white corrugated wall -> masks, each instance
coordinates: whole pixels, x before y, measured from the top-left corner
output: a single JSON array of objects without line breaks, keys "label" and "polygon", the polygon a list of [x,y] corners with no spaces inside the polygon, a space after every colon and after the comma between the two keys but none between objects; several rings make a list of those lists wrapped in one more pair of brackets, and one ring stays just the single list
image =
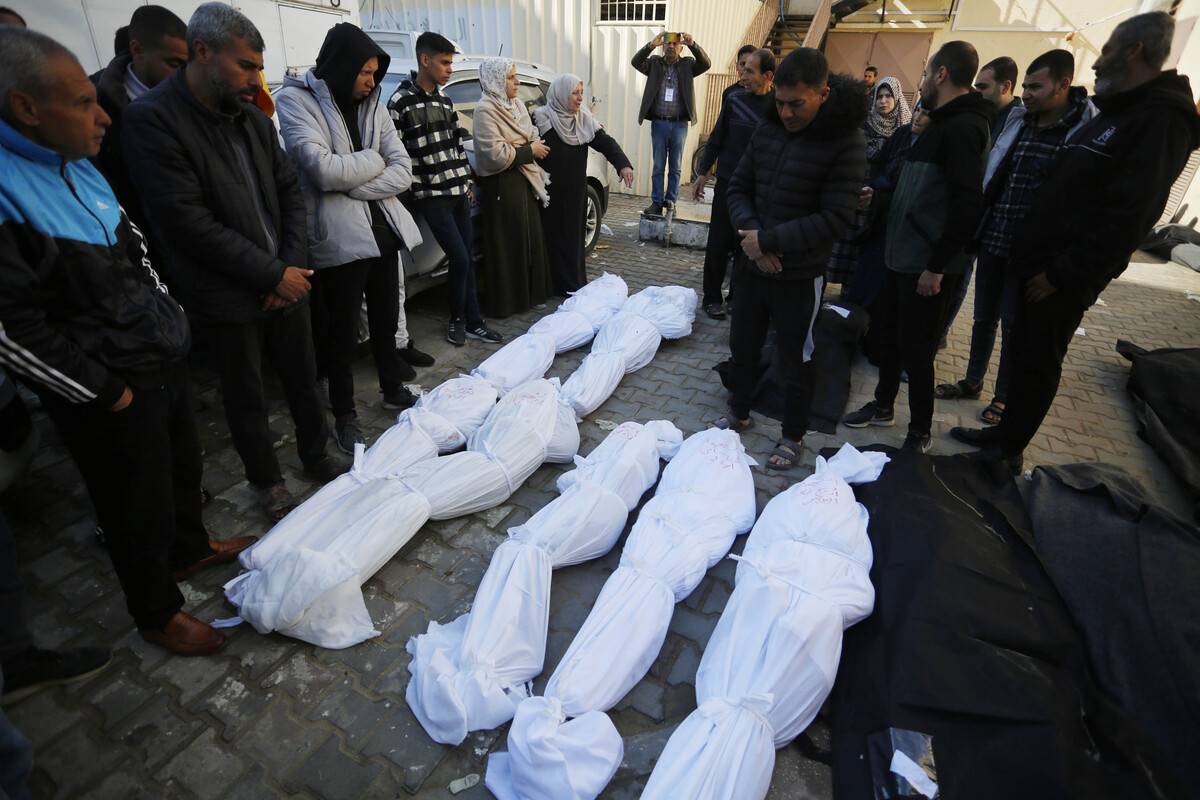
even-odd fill
[{"label": "white corrugated wall", "polygon": [[[363,27],[396,30],[435,30],[457,41],[465,54],[496,54],[503,45],[503,54],[534,62],[556,71],[577,73],[587,82],[590,95],[597,103],[596,112],[606,129],[619,141],[634,164],[637,177],[634,192],[649,195],[652,160],[649,126],[638,127],[637,116],[645,79],[629,65],[634,53],[664,28],[630,23],[594,24],[595,0],[363,0],[360,10]],[[714,60],[714,70],[726,71],[750,21],[761,6],[760,0],[671,0],[666,29],[690,32]],[[689,138],[684,165],[684,181],[690,178],[689,158],[700,133],[694,128]],[[704,102],[704,77],[697,81],[697,97]],[[610,184],[616,187],[615,174]]]}]

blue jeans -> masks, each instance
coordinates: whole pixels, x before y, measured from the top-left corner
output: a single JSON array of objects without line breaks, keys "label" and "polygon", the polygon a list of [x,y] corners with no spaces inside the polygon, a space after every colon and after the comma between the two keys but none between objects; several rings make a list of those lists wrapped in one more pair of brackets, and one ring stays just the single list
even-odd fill
[{"label": "blue jeans", "polygon": [[451,321],[465,320],[469,327],[475,327],[483,322],[477,296],[474,266],[472,256],[472,227],[469,204],[465,195],[453,197],[436,197],[419,200],[418,206],[434,237],[449,259],[449,272],[448,277],[450,301],[449,315]]},{"label": "blue jeans", "polygon": [[[681,173],[681,161],[689,123],[685,121],[652,120],[651,130],[653,149],[652,202],[660,205],[666,202],[674,203],[678,198]],[[670,158],[668,180],[664,196],[663,184],[664,171]]]},{"label": "blue jeans", "polygon": [[975,274],[976,280],[974,314],[970,352],[966,380],[970,385],[981,385],[985,378],[995,342],[997,322],[1001,324],[1002,336],[1001,355],[995,383],[994,399],[1004,404],[1007,400],[1012,362],[1010,326],[1015,313],[1020,282],[1009,274],[1008,260],[982,251],[978,258]]}]

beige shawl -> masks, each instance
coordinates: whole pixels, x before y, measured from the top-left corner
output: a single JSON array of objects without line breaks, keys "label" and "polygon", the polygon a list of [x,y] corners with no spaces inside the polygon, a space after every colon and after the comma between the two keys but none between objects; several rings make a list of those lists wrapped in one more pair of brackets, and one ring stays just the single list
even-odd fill
[{"label": "beige shawl", "polygon": [[[512,65],[511,60],[496,58],[484,59],[480,72],[480,79],[483,95],[473,115],[473,140],[476,159],[475,170],[482,177],[492,176],[512,168],[518,147],[534,141],[540,141],[540,137],[524,104],[515,98],[509,99],[505,91],[505,78]],[[517,167],[531,185],[537,199],[545,206],[550,202],[547,187],[550,182],[549,175],[534,161]]]}]

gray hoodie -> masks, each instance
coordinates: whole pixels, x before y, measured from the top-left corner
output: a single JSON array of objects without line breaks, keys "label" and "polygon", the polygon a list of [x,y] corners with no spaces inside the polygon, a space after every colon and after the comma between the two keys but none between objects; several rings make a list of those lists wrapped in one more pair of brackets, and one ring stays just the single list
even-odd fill
[{"label": "gray hoodie", "polygon": [[358,119],[363,149],[355,151],[343,116],[324,80],[309,70],[302,78],[286,77],[282,88],[274,95],[276,110],[287,151],[297,165],[308,210],[309,266],[318,269],[380,256],[372,228],[369,201],[377,201],[393,231],[410,251],[423,241],[417,225],[397,196],[408,190],[412,182],[411,160],[380,98],[380,86],[358,105]]}]

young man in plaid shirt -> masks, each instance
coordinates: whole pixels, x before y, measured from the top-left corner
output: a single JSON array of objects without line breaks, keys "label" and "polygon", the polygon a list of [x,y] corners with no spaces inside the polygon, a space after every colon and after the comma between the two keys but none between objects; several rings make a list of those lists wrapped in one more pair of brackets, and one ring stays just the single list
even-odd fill
[{"label": "young man in plaid shirt", "polygon": [[413,171],[412,195],[416,211],[422,215],[449,259],[450,309],[447,339],[456,346],[464,346],[467,336],[491,343],[500,343],[503,337],[486,327],[478,304],[472,255],[472,238],[469,199],[471,171],[462,142],[465,132],[460,127],[452,101],[438,90],[451,76],[455,47],[447,38],[432,32],[425,32],[417,39],[416,52],[419,68],[414,79],[403,81],[388,102],[388,110],[412,161]]},{"label": "young man in plaid shirt", "polygon": [[1084,88],[1071,86],[1076,65],[1072,53],[1058,48],[1041,55],[1028,66],[1023,84],[1023,106],[1013,108],[990,153],[985,178],[985,211],[979,230],[974,315],[970,356],[964,381],[937,386],[936,396],[942,399],[973,399],[980,395],[995,342],[998,321],[1003,334],[1000,363],[995,383],[994,399],[979,417],[987,425],[999,423],[1005,407],[1011,373],[1011,339],[1009,332],[1020,284],[1007,268],[1015,229],[1028,214],[1039,186],[1070,134],[1091,120],[1098,112]]}]

